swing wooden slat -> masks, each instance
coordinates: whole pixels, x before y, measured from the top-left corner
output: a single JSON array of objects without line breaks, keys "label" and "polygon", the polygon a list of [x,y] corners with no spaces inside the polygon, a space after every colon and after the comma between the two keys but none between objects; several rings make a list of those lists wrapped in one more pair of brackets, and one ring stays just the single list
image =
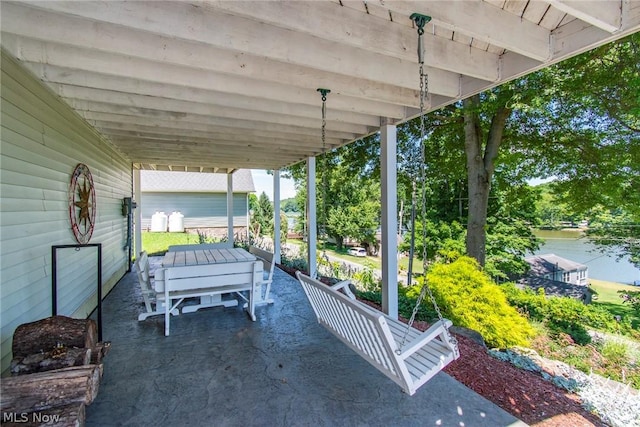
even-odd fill
[{"label": "swing wooden slat", "polygon": [[[330,287],[297,271],[296,275],[303,288],[320,324],[373,366],[399,385],[405,393],[412,395],[425,383],[451,362],[459,357],[457,349],[448,339],[448,328],[452,323],[447,320],[436,323],[423,333],[412,327],[407,331],[407,325],[357,301],[348,288],[348,280]],[[406,345],[401,345],[406,334]]]}]

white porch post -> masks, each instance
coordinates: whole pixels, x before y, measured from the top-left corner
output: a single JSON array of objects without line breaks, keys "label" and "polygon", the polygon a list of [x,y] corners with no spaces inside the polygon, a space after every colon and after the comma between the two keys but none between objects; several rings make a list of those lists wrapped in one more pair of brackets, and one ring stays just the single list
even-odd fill
[{"label": "white porch post", "polygon": [[134,192],[133,196],[137,206],[135,210],[134,221],[134,248],[135,254],[136,260],[142,251],[142,240],[141,235],[142,221],[141,188],[141,174],[140,169],[133,169],[133,178]]},{"label": "white porch post", "polygon": [[228,240],[233,246],[234,240],[234,223],[233,200],[233,174],[229,173],[227,176],[227,208],[228,230]]},{"label": "white porch post", "polygon": [[382,305],[383,311],[393,318],[398,318],[398,282],[397,275],[398,271],[397,252],[397,190],[396,125],[383,124],[380,129],[381,143],[381,191],[382,213],[382,240],[381,244],[382,258]]},{"label": "white porch post", "polygon": [[246,208],[245,206],[246,218],[246,229],[247,243],[250,244],[252,243],[250,233],[250,226],[251,216],[249,202],[249,193],[247,193],[245,198],[245,202]]},{"label": "white porch post", "polygon": [[273,170],[273,185],[274,215],[274,236],[273,240],[274,248],[274,262],[279,263],[281,262],[281,229],[282,225],[280,219],[280,170]]},{"label": "white porch post", "polygon": [[317,262],[316,257],[317,233],[316,202],[316,188],[315,184],[316,168],[316,157],[309,157],[307,160],[307,216],[307,245],[308,249],[307,254],[309,273],[311,277],[317,277]]}]

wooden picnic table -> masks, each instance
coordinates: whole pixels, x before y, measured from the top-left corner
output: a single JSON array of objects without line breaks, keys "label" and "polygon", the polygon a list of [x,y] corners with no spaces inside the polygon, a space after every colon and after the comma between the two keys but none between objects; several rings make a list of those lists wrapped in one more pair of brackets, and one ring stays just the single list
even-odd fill
[{"label": "wooden picnic table", "polygon": [[[256,261],[256,256],[241,248],[222,248],[218,249],[197,249],[171,252],[167,252],[163,258],[162,263],[163,268],[169,269],[174,268],[180,268],[193,266]],[[188,305],[182,308],[183,313],[195,312],[199,309],[223,305],[226,307],[238,306],[238,299],[232,299],[222,300],[221,295],[209,295],[200,297],[200,303],[195,305]]]},{"label": "wooden picnic table", "polygon": [[257,258],[252,254],[241,248],[219,249],[191,250],[169,252],[166,253],[161,264],[164,268],[198,265],[202,265],[248,261],[255,261]]}]

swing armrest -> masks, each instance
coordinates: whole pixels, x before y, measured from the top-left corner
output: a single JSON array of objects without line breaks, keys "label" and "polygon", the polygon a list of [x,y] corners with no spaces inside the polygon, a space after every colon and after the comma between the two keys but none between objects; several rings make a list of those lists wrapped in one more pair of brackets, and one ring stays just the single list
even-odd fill
[{"label": "swing armrest", "polygon": [[331,289],[338,291],[342,289],[345,294],[352,300],[356,300],[356,299],[355,295],[351,292],[351,290],[349,286],[352,282],[349,280],[346,280],[339,282],[331,286]]},{"label": "swing armrest", "polygon": [[[405,359],[409,357],[414,353],[424,347],[427,342],[431,341],[441,334],[445,332],[442,323],[439,321],[431,326],[425,331],[406,344],[402,352],[399,356],[401,359]],[[449,319],[445,319],[446,328],[451,327],[452,323]],[[445,341],[444,345],[448,345]]]}]

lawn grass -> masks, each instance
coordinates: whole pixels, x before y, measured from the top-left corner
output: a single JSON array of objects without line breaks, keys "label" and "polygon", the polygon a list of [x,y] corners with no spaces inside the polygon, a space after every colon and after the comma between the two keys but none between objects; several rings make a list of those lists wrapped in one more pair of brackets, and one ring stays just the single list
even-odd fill
[{"label": "lawn grass", "polygon": [[195,244],[199,243],[199,238],[197,234],[182,233],[142,232],[142,246],[149,256],[154,256],[163,255],[168,249],[169,245],[190,244]]},{"label": "lawn grass", "polygon": [[604,308],[614,315],[618,315],[628,319],[631,321],[634,329],[640,329],[640,316],[634,311],[630,305],[624,303],[617,292],[621,290],[634,291],[640,290],[638,287],[611,282],[593,279],[589,279],[590,287],[597,292],[597,299],[592,302],[594,305],[598,305]]}]

